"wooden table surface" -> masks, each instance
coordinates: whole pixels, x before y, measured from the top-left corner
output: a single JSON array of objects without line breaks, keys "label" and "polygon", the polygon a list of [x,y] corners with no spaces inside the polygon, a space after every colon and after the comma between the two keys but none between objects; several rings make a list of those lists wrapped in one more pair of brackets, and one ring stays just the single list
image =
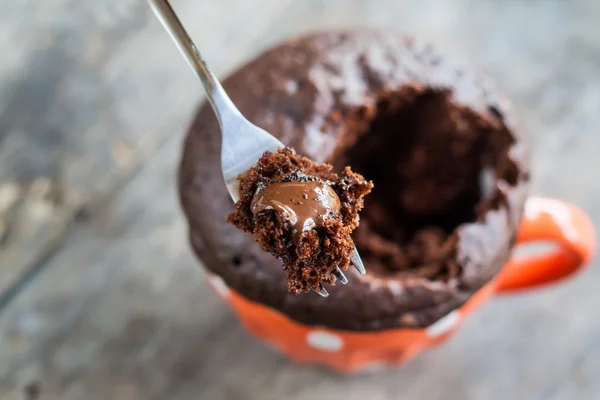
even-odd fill
[{"label": "wooden table surface", "polygon": [[[12,0],[0,5],[0,399],[278,399],[477,399],[600,399],[600,319],[596,315],[600,301],[600,269],[595,265],[575,279],[559,287],[495,300],[476,313],[447,344],[422,356],[402,368],[373,375],[342,377],[319,368],[295,366],[244,333],[232,312],[210,292],[187,245],[185,226],[176,198],[174,176],[183,133],[201,96],[201,88],[143,0]],[[600,222],[600,156],[600,2],[593,0],[451,0],[261,0],[178,0],[175,7],[217,74],[222,76],[264,48],[296,33],[331,27],[370,26],[418,35],[487,70],[512,98],[534,145],[534,192],[573,201],[585,209],[596,223]]]}]

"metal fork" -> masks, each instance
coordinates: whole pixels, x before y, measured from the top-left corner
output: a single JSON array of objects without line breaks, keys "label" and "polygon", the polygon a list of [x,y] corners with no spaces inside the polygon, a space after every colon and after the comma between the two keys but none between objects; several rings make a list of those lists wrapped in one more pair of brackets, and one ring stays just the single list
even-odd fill
[{"label": "metal fork", "polygon": [[[230,99],[214,75],[208,68],[201,55],[184,28],[167,0],[148,0],[153,11],[203,85],[210,103],[216,115],[221,128],[222,136],[221,164],[224,180],[233,201],[237,202],[239,198],[239,186],[237,178],[255,164],[265,151],[273,152],[285,147],[280,141],[267,132],[251,123],[243,116]],[[350,262],[363,275],[367,272],[355,247]],[[338,266],[333,272],[343,285],[349,281]],[[328,293],[321,283],[317,291],[322,297],[327,297]]]}]

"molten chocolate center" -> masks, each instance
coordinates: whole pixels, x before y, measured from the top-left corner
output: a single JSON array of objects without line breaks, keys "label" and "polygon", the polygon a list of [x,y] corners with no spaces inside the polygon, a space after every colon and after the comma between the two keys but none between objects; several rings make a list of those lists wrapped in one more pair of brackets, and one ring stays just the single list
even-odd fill
[{"label": "molten chocolate center", "polygon": [[340,199],[332,188],[322,181],[292,181],[272,183],[254,196],[251,206],[252,214],[257,214],[266,210],[275,210],[283,213],[285,217],[292,225],[292,238],[297,245],[303,232],[323,226],[325,219],[330,212],[340,212]]}]

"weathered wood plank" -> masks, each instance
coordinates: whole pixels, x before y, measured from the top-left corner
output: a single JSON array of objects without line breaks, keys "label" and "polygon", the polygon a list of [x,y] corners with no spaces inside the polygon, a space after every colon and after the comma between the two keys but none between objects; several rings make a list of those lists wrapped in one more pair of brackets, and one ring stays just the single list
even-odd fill
[{"label": "weathered wood plank", "polygon": [[[0,264],[3,272],[0,276],[0,294],[16,283],[58,244],[73,218],[85,208],[92,208],[122,184],[150,154],[159,149],[166,139],[180,131],[201,95],[201,89],[162,29],[144,2],[115,0],[92,3],[81,1],[52,0],[39,7],[24,0],[3,5],[0,47],[3,54],[16,54],[6,64],[0,65]],[[257,4],[240,0],[225,0],[217,4],[186,2],[177,5],[193,36],[218,73],[228,69],[233,61],[249,55],[252,48],[244,37],[251,31],[261,38],[268,26],[264,20],[246,18]],[[280,11],[288,2],[265,2],[264,19]],[[205,18],[202,24],[196,24],[191,17],[200,14]],[[223,41],[214,41],[216,33]]]},{"label": "weathered wood plank", "polygon": [[[399,370],[369,376],[341,377],[318,369],[295,366],[247,336],[238,325],[233,314],[210,293],[186,245],[184,224],[175,199],[173,175],[177,160],[178,142],[191,107],[177,115],[169,102],[196,83],[182,71],[180,60],[158,27],[149,22],[127,42],[112,46],[118,54],[103,75],[119,90],[108,103],[116,102],[126,126],[144,126],[131,133],[134,142],[163,122],[173,127],[161,142],[159,151],[148,151],[148,161],[132,181],[91,212],[89,221],[77,221],[66,242],[0,316],[0,398],[21,398],[39,384],[42,399],[306,399],[487,399],[594,399],[599,397],[600,321],[596,317],[600,271],[595,267],[574,281],[555,289],[493,301],[469,320],[451,341]],[[595,222],[600,222],[600,182],[596,179],[600,96],[600,30],[594,27],[600,15],[597,1],[494,2],[471,1],[379,2],[353,0],[309,1],[264,6],[251,27],[236,20],[240,34],[217,18],[234,9],[230,1],[208,11],[195,0],[180,3],[187,21],[204,21],[219,31],[203,40],[199,24],[194,37],[215,48],[208,56],[228,66],[278,37],[305,30],[346,25],[381,26],[418,34],[487,68],[513,98],[536,146],[534,156],[536,192],[572,200],[590,212]],[[124,53],[142,54],[154,53],[153,64],[128,64]],[[145,84],[138,83],[137,68],[147,72]],[[259,3],[247,1],[241,10],[250,11]],[[224,38],[225,48],[215,45],[214,38]],[[173,60],[159,55],[172,50]],[[243,16],[250,21],[258,10]],[[130,98],[130,87],[139,97]]]}]

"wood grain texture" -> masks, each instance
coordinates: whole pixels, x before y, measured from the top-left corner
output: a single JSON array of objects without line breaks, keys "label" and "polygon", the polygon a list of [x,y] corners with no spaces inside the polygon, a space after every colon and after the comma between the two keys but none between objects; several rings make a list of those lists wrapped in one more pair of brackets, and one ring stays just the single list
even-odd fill
[{"label": "wood grain texture", "polygon": [[[149,155],[159,150],[166,139],[181,132],[201,96],[201,89],[145,3],[137,0],[111,0],[94,4],[83,1],[52,0],[39,7],[25,0],[2,6],[2,33],[9,40],[0,40],[0,51],[11,56],[0,68],[0,220],[0,265],[4,268],[0,278],[0,294],[15,285],[42,261],[60,242],[70,223],[78,215],[87,214],[129,178]],[[192,34],[217,73],[252,52],[251,42],[264,37],[270,26],[259,19],[246,19],[254,4],[240,0],[226,0],[217,5],[183,2],[177,6]],[[283,11],[289,1],[272,1],[264,15],[268,19]],[[196,24],[190,16],[200,14],[205,18],[202,24]],[[239,10],[239,14],[226,16],[231,9]],[[218,22],[227,19],[230,23],[223,25]],[[221,40],[213,40],[217,32]]]},{"label": "wood grain texture", "polygon": [[[343,377],[317,368],[296,366],[247,336],[230,311],[211,294],[186,244],[185,227],[175,198],[174,175],[183,131],[199,97],[200,88],[143,2],[129,0],[97,2],[54,0],[41,3],[22,0],[0,4],[0,46],[18,48],[0,68],[0,237],[3,220],[9,233],[0,252],[0,288],[14,287],[26,271],[33,271],[0,312],[0,399],[84,399],[357,399],[600,399],[600,321],[596,317],[600,271],[593,267],[571,282],[552,289],[495,300],[476,313],[447,344],[416,359],[404,368],[368,376]],[[309,30],[347,26],[380,27],[418,35],[486,69],[513,99],[519,114],[534,143],[534,191],[573,201],[589,212],[596,224],[600,221],[600,182],[597,178],[600,116],[600,4],[594,0],[566,1],[473,0],[385,1],[340,0],[274,1],[227,0],[223,1],[179,0],[176,7],[216,72],[224,73],[260,49],[284,37]],[[87,218],[73,219],[84,208]],[[41,257],[53,249],[51,257]]]}]

